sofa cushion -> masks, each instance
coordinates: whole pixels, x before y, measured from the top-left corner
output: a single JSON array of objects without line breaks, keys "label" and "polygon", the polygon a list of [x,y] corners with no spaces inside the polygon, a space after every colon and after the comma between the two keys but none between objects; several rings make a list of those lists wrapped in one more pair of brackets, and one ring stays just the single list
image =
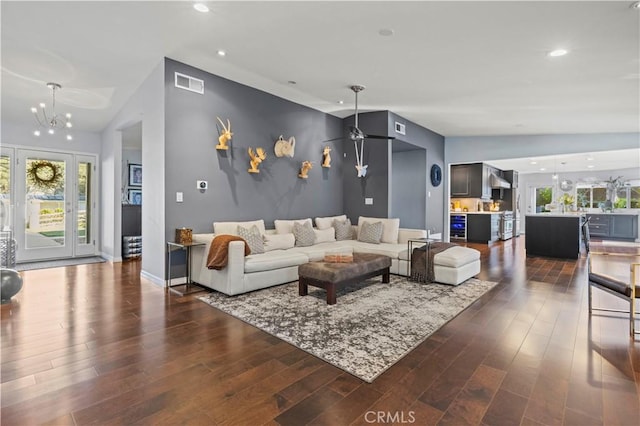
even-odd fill
[{"label": "sofa cushion", "polygon": [[264,247],[265,251],[280,250],[284,250],[292,248],[295,246],[295,238],[293,233],[285,234],[276,234],[266,233],[264,236]]},{"label": "sofa cushion", "polygon": [[330,228],[320,230],[316,229],[314,229],[315,237],[316,237],[315,242],[315,244],[326,242],[332,242],[336,241],[335,234],[335,229],[332,227],[328,227]]},{"label": "sofa cushion", "polygon": [[295,246],[301,247],[312,246],[315,242],[316,236],[310,221],[307,223],[306,221],[302,223],[296,222],[293,225],[293,234],[295,238]]},{"label": "sofa cushion", "polygon": [[237,227],[242,226],[248,229],[250,229],[252,225],[256,225],[261,235],[265,233],[265,229],[264,220],[260,219],[255,221],[235,222],[213,222],[214,233],[219,235],[222,234],[238,235],[237,232]]},{"label": "sofa cushion", "polygon": [[478,250],[466,247],[459,246],[455,246],[437,254],[434,257],[434,264],[442,266],[457,268],[480,259],[480,253]]},{"label": "sofa cushion", "polygon": [[383,231],[383,224],[379,221],[372,223],[365,221],[361,224],[358,236],[358,241],[375,244],[380,244]]},{"label": "sofa cushion", "polygon": [[320,230],[331,228],[333,225],[334,220],[343,221],[347,219],[346,215],[343,214],[343,215],[327,217],[316,217],[315,220],[315,226]]},{"label": "sofa cushion", "polygon": [[322,261],[326,253],[331,252],[345,254],[351,254],[355,251],[349,243],[333,242],[331,243],[321,243],[306,247],[298,247],[288,250],[289,251],[306,255],[309,259],[309,261]]},{"label": "sofa cushion", "polygon": [[242,226],[238,225],[237,230],[237,235],[244,239],[247,243],[249,247],[252,254],[259,254],[265,252],[264,246],[264,242],[263,237],[256,225],[253,225],[248,229]]},{"label": "sofa cushion", "polygon": [[312,224],[311,218],[305,218],[307,219],[291,220],[274,220],[274,224],[276,231],[276,233],[281,234],[293,233],[293,226],[296,222],[300,223],[304,223],[308,222],[311,226]]},{"label": "sofa cushion", "polygon": [[373,244],[356,241],[351,242],[354,253],[371,253],[384,255],[394,259],[407,260],[407,244],[391,244],[387,243]]},{"label": "sofa cushion", "polygon": [[351,240],[353,237],[353,228],[350,219],[347,219],[343,221],[335,220],[333,222],[333,227],[335,231],[336,240],[340,241],[345,240]]},{"label": "sofa cushion", "polygon": [[382,222],[383,228],[381,242],[386,243],[398,243],[398,235],[399,231],[400,219],[398,218],[386,218],[364,217],[360,216],[358,220],[358,239],[360,239],[360,235],[362,228],[362,223],[366,221],[370,223],[378,222]]},{"label": "sofa cushion", "polygon": [[261,254],[245,256],[244,269],[244,273],[249,273],[273,270],[300,265],[308,262],[308,257],[301,253],[296,253],[289,250],[275,250]]}]

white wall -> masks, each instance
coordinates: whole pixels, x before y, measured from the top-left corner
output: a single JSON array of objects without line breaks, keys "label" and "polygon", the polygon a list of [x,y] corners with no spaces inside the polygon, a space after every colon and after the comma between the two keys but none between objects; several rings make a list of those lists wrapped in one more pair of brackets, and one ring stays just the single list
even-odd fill
[{"label": "white wall", "polygon": [[[50,135],[44,132],[38,137],[32,134],[37,127],[10,122],[3,121],[2,125],[0,142],[3,146],[12,145],[32,149],[40,149],[98,155],[101,151],[101,138],[99,133],[80,131],[74,129],[71,133],[75,138],[71,141],[66,141],[66,133],[62,132],[58,132],[54,135]],[[31,114],[28,110],[24,114]]]},{"label": "white wall", "polygon": [[164,58],[154,69],[134,94],[102,133],[103,147],[102,151],[103,167],[105,174],[102,184],[105,202],[103,206],[105,213],[102,226],[104,238],[103,254],[114,260],[121,260],[121,192],[123,175],[122,170],[122,130],[138,122],[142,122],[142,151],[141,162],[144,166],[142,220],[143,255],[141,275],[160,285],[164,283],[164,259],[165,255],[164,226],[165,217],[164,180],[165,149],[164,142]]}]

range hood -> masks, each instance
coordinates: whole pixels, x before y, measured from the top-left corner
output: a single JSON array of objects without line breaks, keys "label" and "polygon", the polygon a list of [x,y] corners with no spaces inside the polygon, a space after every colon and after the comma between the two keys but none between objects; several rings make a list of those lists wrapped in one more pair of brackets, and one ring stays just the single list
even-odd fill
[{"label": "range hood", "polygon": [[491,188],[494,189],[509,189],[511,188],[511,184],[509,182],[493,173],[492,172],[490,180]]}]

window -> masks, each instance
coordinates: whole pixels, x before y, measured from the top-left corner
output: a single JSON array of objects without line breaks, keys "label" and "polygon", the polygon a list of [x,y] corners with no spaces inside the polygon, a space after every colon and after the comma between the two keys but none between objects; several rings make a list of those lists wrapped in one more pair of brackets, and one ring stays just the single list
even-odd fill
[{"label": "window", "polygon": [[552,203],[552,187],[535,187],[535,213],[547,212],[546,205]]},{"label": "window", "polygon": [[[607,190],[605,184],[589,185],[577,185],[576,193],[577,197],[577,207],[590,208],[602,208],[607,198]],[[632,181],[627,185],[617,189],[614,198],[612,201],[614,209],[627,209],[631,208],[635,209],[640,208],[640,186],[638,182]]]}]

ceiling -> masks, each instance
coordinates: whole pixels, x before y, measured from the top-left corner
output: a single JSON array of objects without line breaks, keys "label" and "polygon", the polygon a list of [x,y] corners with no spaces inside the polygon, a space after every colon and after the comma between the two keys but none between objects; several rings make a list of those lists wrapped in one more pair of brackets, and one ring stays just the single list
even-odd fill
[{"label": "ceiling", "polygon": [[[640,131],[640,10],[630,8],[631,2],[382,2],[266,2],[208,2],[211,13],[195,12],[190,1],[106,2],[1,2],[2,120],[32,123],[29,107],[51,99],[45,83],[52,80],[64,86],[57,96],[58,112],[72,112],[76,129],[100,132],[165,56],[340,117],[353,114],[353,94],[347,86],[356,83],[368,86],[358,99],[362,110],[389,110],[445,136],[634,132]],[[564,57],[549,58],[546,53],[561,46],[571,51]],[[392,29],[392,37],[378,34],[383,29]],[[224,58],[217,55],[219,48],[228,52]]]}]

